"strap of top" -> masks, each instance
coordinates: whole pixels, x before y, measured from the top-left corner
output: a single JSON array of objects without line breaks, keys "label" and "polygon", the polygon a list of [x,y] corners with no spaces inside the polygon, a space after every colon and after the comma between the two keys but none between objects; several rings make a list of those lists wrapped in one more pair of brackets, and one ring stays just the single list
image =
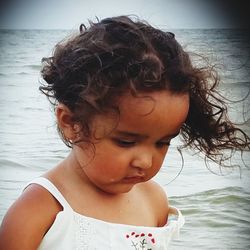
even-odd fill
[{"label": "strap of top", "polygon": [[26,186],[26,187],[31,184],[37,184],[43,187],[53,195],[56,199],[62,206],[65,209],[63,210],[67,209],[72,210],[72,209],[69,204],[60,192],[52,182],[51,182],[47,179],[43,177],[38,177],[29,182]]},{"label": "strap of top", "polygon": [[178,239],[179,237],[181,227],[184,225],[185,221],[185,219],[180,210],[174,207],[173,208],[172,206],[171,211],[176,211],[173,213],[175,218],[176,216],[177,218],[177,220],[174,219],[175,223],[175,227],[173,235],[174,238]]},{"label": "strap of top", "polygon": [[178,229],[180,229],[185,223],[185,218],[182,214],[180,210],[178,210],[178,223],[177,221],[178,225]]}]

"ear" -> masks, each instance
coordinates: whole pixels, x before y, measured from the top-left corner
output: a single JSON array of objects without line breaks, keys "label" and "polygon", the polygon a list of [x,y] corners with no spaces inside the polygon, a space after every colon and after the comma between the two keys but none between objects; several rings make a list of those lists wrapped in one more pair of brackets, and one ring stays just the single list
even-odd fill
[{"label": "ear", "polygon": [[64,135],[68,140],[74,140],[76,136],[76,130],[75,126],[76,126],[75,122],[73,120],[73,114],[67,106],[61,103],[59,103],[56,108],[56,115],[58,127],[60,128]]}]

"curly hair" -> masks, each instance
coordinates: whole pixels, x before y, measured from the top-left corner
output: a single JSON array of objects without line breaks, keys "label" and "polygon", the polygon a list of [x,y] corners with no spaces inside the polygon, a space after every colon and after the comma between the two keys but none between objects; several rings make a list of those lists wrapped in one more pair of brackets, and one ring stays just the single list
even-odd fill
[{"label": "curly hair", "polygon": [[[127,16],[118,16],[95,22],[90,22],[88,28],[84,25],[80,25],[80,33],[56,45],[53,56],[42,60],[44,64],[41,73],[45,83],[39,88],[51,101],[55,106],[58,102],[64,104],[74,113],[74,121],[81,122],[83,133],[87,139],[90,135],[90,122],[95,115],[104,113],[116,108],[115,105],[124,92],[130,91],[135,96],[141,92],[168,90],[175,93],[189,93],[190,99],[190,109],[186,120],[181,129],[181,134],[184,141],[184,145],[205,153],[206,157],[222,165],[225,158],[222,153],[224,149],[245,151],[249,149],[249,136],[239,128],[235,127],[228,117],[225,101],[216,89],[219,79],[213,66],[199,67],[193,65],[189,55],[176,40],[173,33],[163,31],[153,27],[146,22],[138,19],[133,19]],[[72,147],[71,143],[65,138],[58,128],[66,145]]]}]

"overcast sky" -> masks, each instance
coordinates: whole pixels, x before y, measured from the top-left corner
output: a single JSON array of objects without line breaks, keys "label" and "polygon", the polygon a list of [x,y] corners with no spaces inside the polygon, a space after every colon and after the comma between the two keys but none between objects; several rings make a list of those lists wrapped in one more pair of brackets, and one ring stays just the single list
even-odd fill
[{"label": "overcast sky", "polygon": [[[233,28],[237,26],[237,22],[232,20],[236,18],[240,18],[240,14],[233,16],[234,6],[229,6],[229,2],[235,2],[230,0],[224,1],[216,0],[121,0],[60,0],[8,0],[1,4],[0,19],[0,28],[29,29],[73,29],[78,27],[80,23],[86,23],[88,19],[102,18],[110,16],[128,14],[133,14],[137,15],[141,18],[145,19],[153,25],[160,27],[175,28]],[[235,0],[239,2],[242,0]]]}]

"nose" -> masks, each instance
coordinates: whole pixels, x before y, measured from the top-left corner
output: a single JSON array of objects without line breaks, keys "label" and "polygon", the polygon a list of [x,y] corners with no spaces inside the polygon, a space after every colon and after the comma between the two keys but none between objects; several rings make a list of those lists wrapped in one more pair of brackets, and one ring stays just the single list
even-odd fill
[{"label": "nose", "polygon": [[138,168],[143,169],[147,169],[151,167],[152,167],[153,159],[153,155],[148,152],[138,152],[138,153],[133,159],[131,163],[132,166]]}]

